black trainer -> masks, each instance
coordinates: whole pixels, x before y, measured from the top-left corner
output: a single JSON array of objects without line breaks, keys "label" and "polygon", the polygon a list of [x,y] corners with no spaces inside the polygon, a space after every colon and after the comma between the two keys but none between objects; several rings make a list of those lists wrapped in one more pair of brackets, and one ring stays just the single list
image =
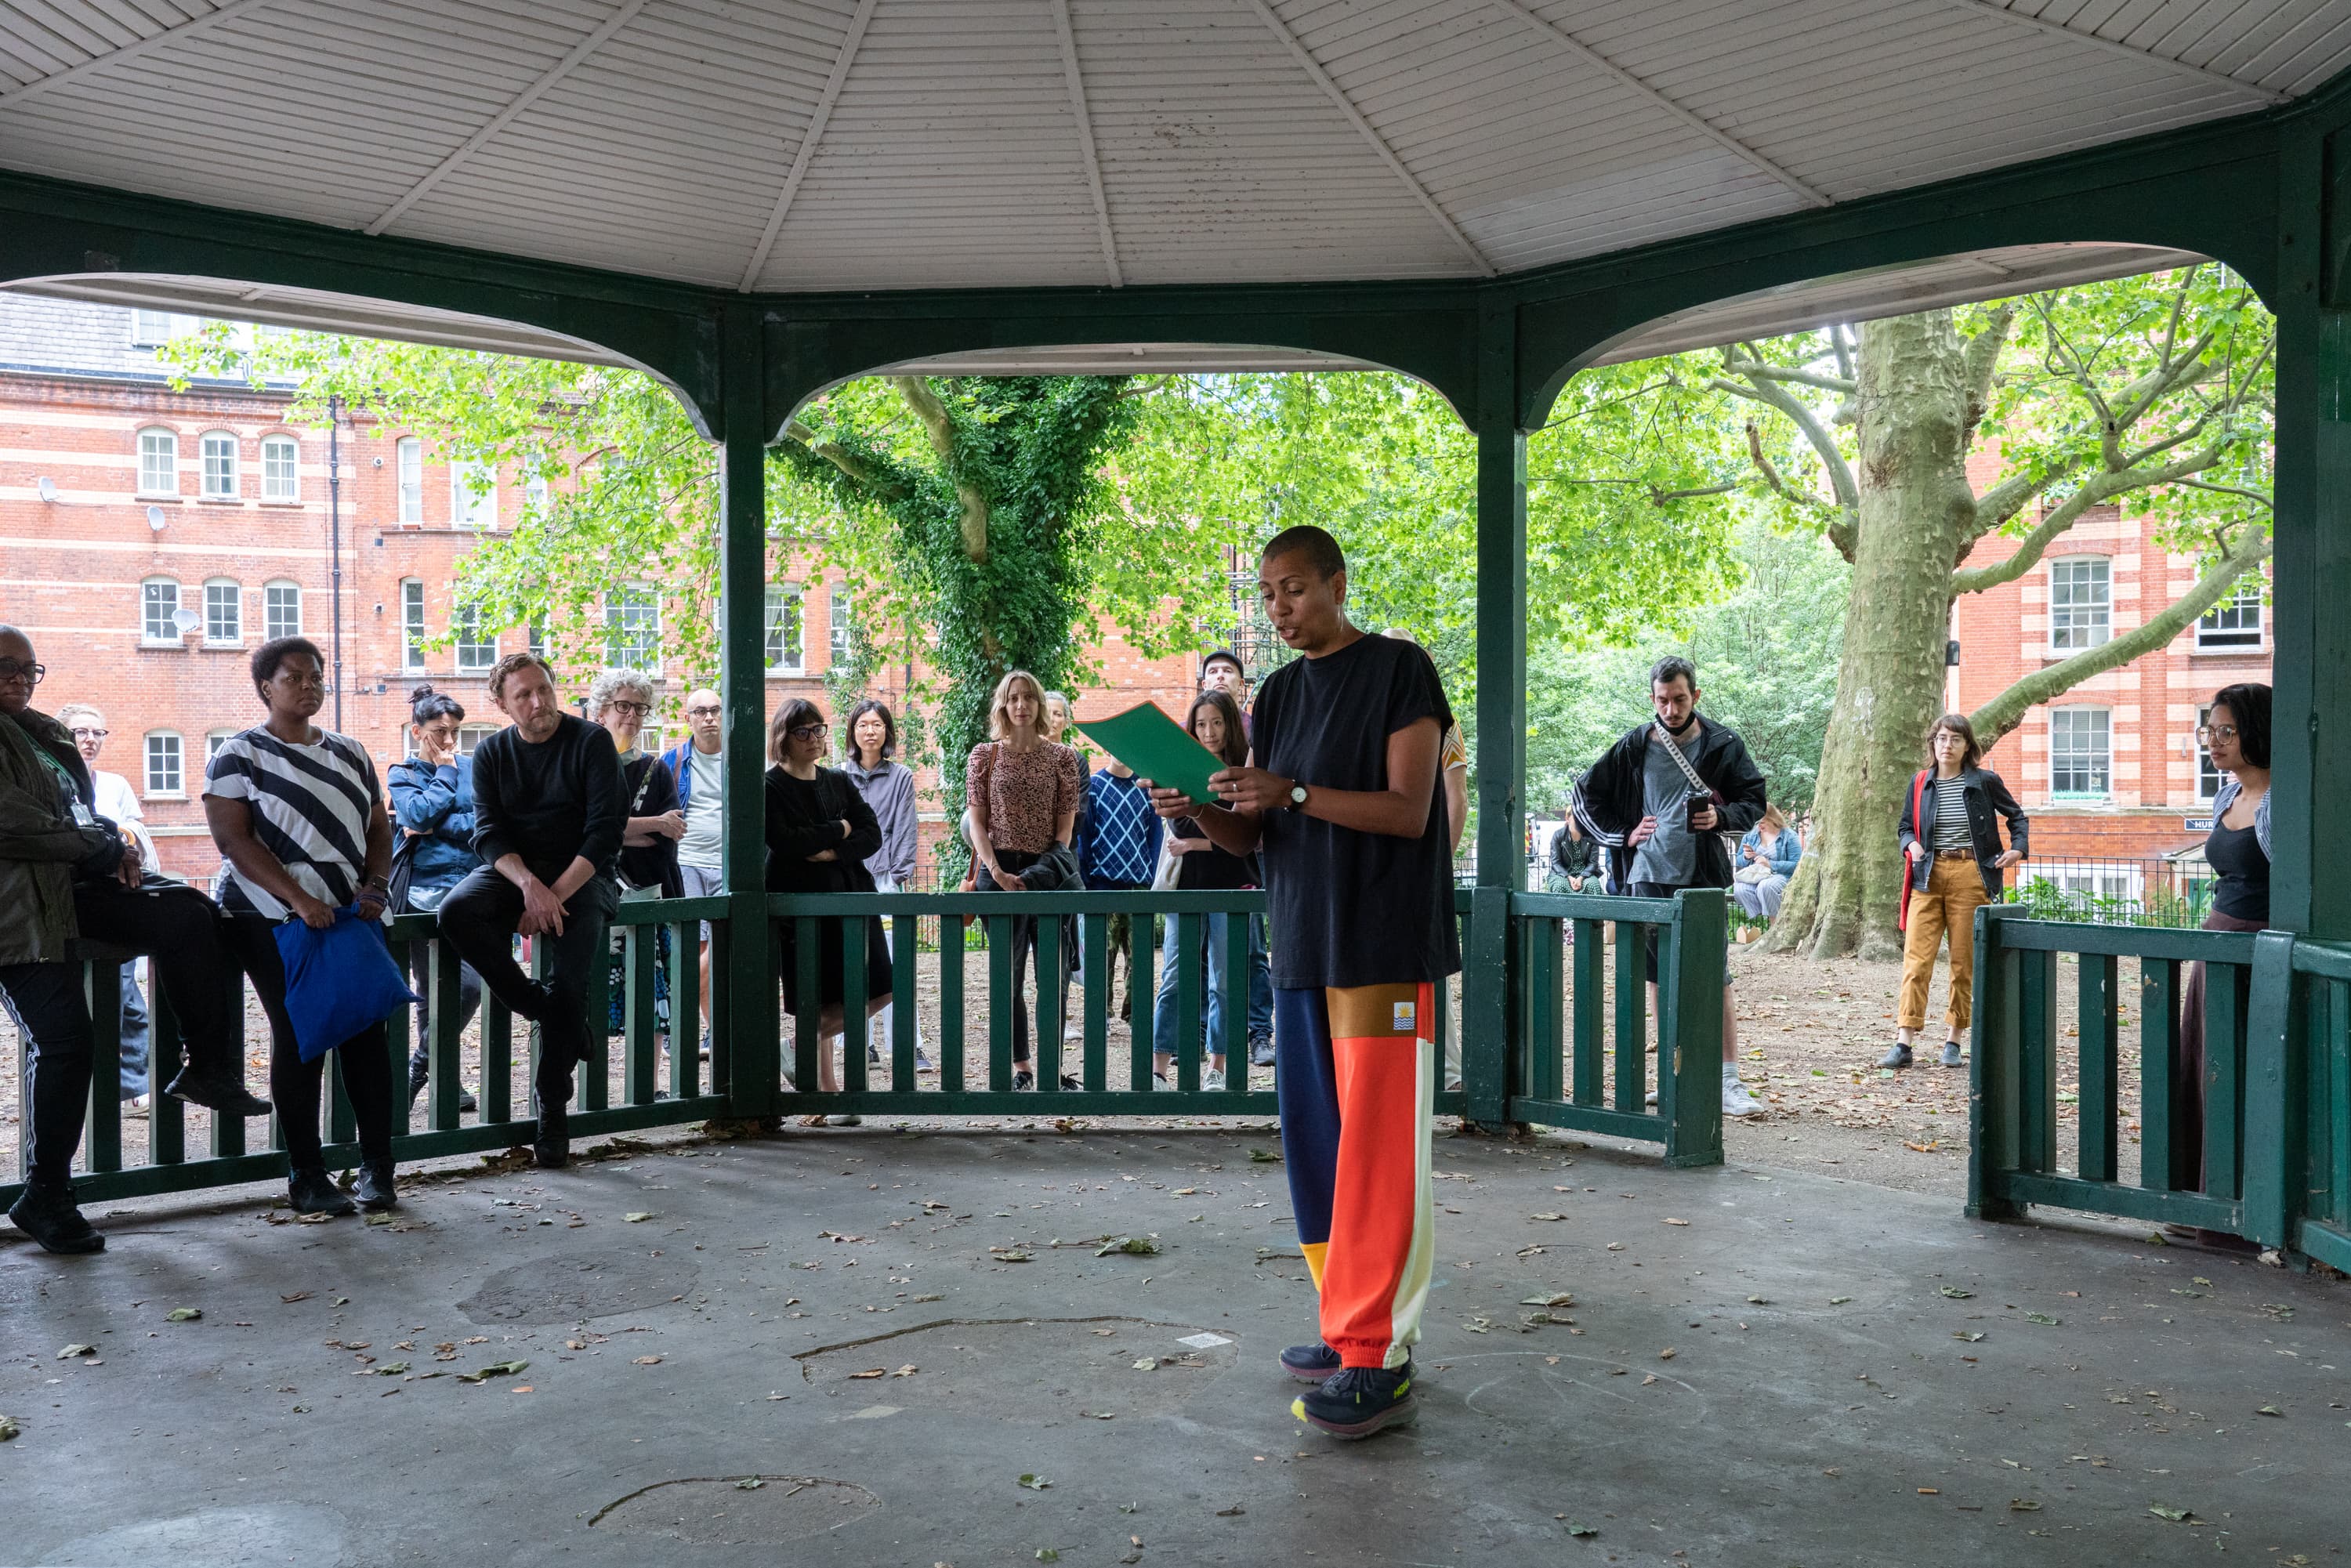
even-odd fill
[{"label": "black trainer", "polygon": [[61,1254],[82,1254],[99,1252],[105,1249],[105,1238],[89,1226],[77,1206],[70,1185],[29,1184],[7,1212],[11,1221],[46,1250]]},{"label": "black trainer", "polygon": [[1016,1071],[1013,1077],[1013,1090],[1017,1092],[1033,1091],[1035,1087],[1035,1077],[1033,1071],[1025,1070]]},{"label": "black trainer", "polygon": [[1280,1364],[1289,1375],[1299,1380],[1319,1384],[1325,1382],[1343,1368],[1340,1354],[1320,1340],[1311,1343],[1285,1348],[1280,1354]]},{"label": "black trainer", "polygon": [[349,1215],[356,1211],[352,1200],[335,1186],[323,1168],[296,1169],[289,1174],[288,1186],[289,1202],[298,1214]]},{"label": "black trainer", "polygon": [[1395,1371],[1367,1368],[1343,1369],[1318,1387],[1297,1397],[1290,1407],[1297,1417],[1337,1437],[1353,1440],[1366,1437],[1390,1426],[1408,1424],[1417,1416],[1416,1399],[1412,1391],[1413,1370],[1409,1363]]},{"label": "black trainer", "polygon": [[226,1076],[200,1072],[193,1065],[185,1065],[163,1091],[167,1095],[229,1115],[248,1118],[270,1114],[270,1103],[251,1094],[241,1082]]},{"label": "black trainer", "polygon": [[395,1186],[393,1160],[386,1159],[379,1162],[361,1163],[358,1170],[353,1193],[359,1207],[371,1210],[385,1210],[397,1207],[399,1201]]}]

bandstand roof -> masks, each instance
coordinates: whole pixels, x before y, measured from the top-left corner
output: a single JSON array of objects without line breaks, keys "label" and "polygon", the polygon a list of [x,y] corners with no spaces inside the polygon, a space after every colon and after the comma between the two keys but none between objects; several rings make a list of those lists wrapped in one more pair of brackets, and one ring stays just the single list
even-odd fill
[{"label": "bandstand roof", "polygon": [[[2350,0],[0,0],[0,168],[275,216],[716,288],[779,291],[1458,278],[1500,275],[1860,198],[2282,104],[2351,66]],[[2130,271],[2157,262],[2076,252],[2022,267]],[[1723,337],[1721,320],[1685,324],[1665,348]]]}]

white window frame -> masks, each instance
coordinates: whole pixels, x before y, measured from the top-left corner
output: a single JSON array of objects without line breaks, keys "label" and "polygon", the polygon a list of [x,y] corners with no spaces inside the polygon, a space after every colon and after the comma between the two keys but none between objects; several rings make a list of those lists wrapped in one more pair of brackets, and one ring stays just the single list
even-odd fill
[{"label": "white window frame", "polygon": [[420,674],[427,671],[427,658],[423,640],[426,628],[424,586],[421,579],[409,578],[400,580],[400,603],[402,668],[404,673]]},{"label": "white window frame", "polygon": [[274,641],[281,637],[300,635],[302,632],[302,590],[300,584],[290,580],[273,580],[264,586],[265,641]]},{"label": "white window frame", "polygon": [[478,722],[468,722],[461,725],[457,739],[457,751],[460,756],[470,757],[481,742],[498,731],[499,726]]},{"label": "white window frame", "polygon": [[[497,525],[497,490],[495,466],[485,462],[453,460],[448,465],[450,486],[450,527],[494,529]],[[472,481],[478,476],[486,481],[478,493],[472,486]]]},{"label": "white window frame", "polygon": [[423,522],[423,455],[421,439],[414,436],[405,436],[396,442],[397,522],[406,526],[419,526]]},{"label": "white window frame", "polygon": [[150,426],[141,428],[137,434],[138,467],[137,491],[138,495],[177,497],[181,494],[178,472],[178,432],[168,427]]},{"label": "white window frame", "polygon": [[2264,602],[2268,584],[2258,572],[2241,579],[2229,597],[2218,602],[2196,622],[2196,648],[2199,651],[2255,653],[2265,647],[2268,628]]},{"label": "white window frame", "polygon": [[185,799],[185,750],[183,737],[173,730],[149,731],[142,740],[142,795],[148,799]]},{"label": "white window frame", "polygon": [[199,437],[199,494],[204,499],[232,500],[240,498],[241,484],[238,439],[233,432],[214,430],[202,433]]},{"label": "white window frame", "polygon": [[[183,588],[177,580],[166,577],[149,577],[140,584],[141,643],[150,646],[179,646],[183,635],[172,620],[181,607]],[[168,597],[153,591],[166,588],[170,591]]]},{"label": "white window frame", "polygon": [[[2049,737],[2049,766],[2050,793],[2053,800],[2089,801],[2113,799],[2113,729],[2111,709],[2092,705],[2070,705],[2050,709]],[[2093,789],[2062,789],[2058,782],[2060,771],[2059,732],[2062,727],[2069,734],[2069,755],[2087,755],[2071,749],[2071,734],[2086,716],[2104,720],[2105,748],[2095,764],[2105,776],[2103,787]]]},{"label": "white window frame", "polygon": [[[2049,647],[2053,653],[2070,653],[2102,646],[2113,638],[2113,570],[2111,558],[2101,554],[2064,557],[2051,561],[2048,593]],[[2103,593],[2076,605],[2072,600],[2081,586],[2103,587]],[[2063,610],[2068,623],[2061,625],[2061,588],[2068,602]],[[2086,585],[2076,585],[2073,580],[2078,571],[2089,580]]]},{"label": "white window frame", "polygon": [[648,674],[658,674],[661,609],[659,591],[649,585],[635,584],[615,587],[605,600],[605,652],[608,667],[634,669]]},{"label": "white window frame", "polygon": [[[804,673],[806,661],[805,594],[799,584],[770,583],[766,588],[764,615],[765,674],[769,676],[796,676]],[[778,652],[791,655],[789,663],[776,658]],[[783,612],[789,607],[789,621]]]},{"label": "white window frame", "polygon": [[222,728],[208,731],[205,737],[205,757],[206,771],[208,776],[210,764],[222,746],[241,732],[232,729]]},{"label": "white window frame", "polygon": [[551,485],[544,473],[533,469],[524,479],[526,507],[532,516],[542,517],[549,512],[551,503]]},{"label": "white window frame", "polygon": [[261,500],[272,503],[298,503],[300,498],[299,465],[299,444],[296,437],[282,434],[273,434],[263,438],[260,444],[261,463]]},{"label": "white window frame", "polygon": [[176,319],[173,312],[134,308],[130,311],[130,343],[132,348],[155,348],[176,337]]},{"label": "white window frame", "polygon": [[[204,635],[205,645],[211,647],[235,647],[244,644],[242,585],[231,578],[212,578],[204,584]],[[225,607],[227,613],[225,620],[216,612]]]},{"label": "white window frame", "polygon": [[[2190,736],[2197,768],[2197,798],[2199,802],[2210,803],[2216,799],[2221,774],[2212,763],[2209,748],[2199,737]],[[2196,728],[2200,732],[2209,723],[2211,710],[2210,705],[2199,705],[2197,710]]]},{"label": "white window frame", "polygon": [[836,581],[830,585],[828,592],[828,643],[830,663],[837,666],[847,663],[852,653],[855,593],[846,582]]},{"label": "white window frame", "polygon": [[481,615],[479,606],[466,604],[452,607],[451,630],[455,636],[455,669],[462,674],[486,673],[496,664],[498,654],[496,634],[494,630],[486,637],[482,636]]}]

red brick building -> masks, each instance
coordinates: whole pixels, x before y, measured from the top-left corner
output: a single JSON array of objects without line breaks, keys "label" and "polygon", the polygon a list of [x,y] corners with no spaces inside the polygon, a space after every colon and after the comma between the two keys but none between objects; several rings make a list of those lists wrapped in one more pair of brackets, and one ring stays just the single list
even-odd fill
[{"label": "red brick building", "polygon": [[[2261,583],[2252,581],[2166,645],[2084,683],[2031,712],[1989,757],[2031,816],[2032,857],[2064,886],[2116,895],[2137,894],[2131,879],[2144,874],[2116,862],[2154,861],[2201,846],[2219,776],[2194,737],[2212,693],[2231,683],[2271,679],[2272,640]],[[2153,520],[2112,507],[2094,508],[2049,548],[2043,560],[2015,581],[1958,601],[1952,631],[1960,656],[1949,676],[1950,707],[1969,712],[2020,678],[2141,625],[2189,591],[2199,573],[2193,557],[2170,553],[2156,542]],[[2017,541],[1997,536],[1980,543],[1969,564],[1978,567],[2008,558]],[[1997,479],[1997,460],[1988,457],[1970,466],[1980,487]]]},{"label": "red brick building", "polygon": [[[207,880],[219,863],[198,803],[208,747],[262,716],[246,670],[250,652],[269,637],[299,631],[328,651],[341,706],[320,716],[366,745],[383,767],[406,750],[407,691],[426,680],[465,705],[473,738],[502,724],[481,678],[499,655],[526,646],[528,629],[486,627],[437,647],[425,644],[461,626],[451,586],[458,559],[481,533],[513,528],[537,497],[511,474],[480,475],[444,461],[419,438],[345,420],[337,429],[288,425],[289,396],[235,381],[172,388],[156,365],[153,346],[196,325],[192,319],[0,292],[0,618],[27,630],[48,673],[35,705],[47,713],[78,700],[100,707],[110,734],[99,766],[130,779],[172,873]],[[852,599],[839,574],[810,559],[768,586],[769,711],[789,695],[823,701],[822,680],[846,639]],[[1113,635],[1092,651],[1103,682],[1077,699],[1081,717],[1106,715],[1149,697],[1178,712],[1193,686],[1194,659],[1144,660]],[[615,663],[657,633],[658,597],[633,590],[605,608]],[[925,852],[940,833],[934,777],[925,774]],[[879,672],[875,694],[902,704],[906,670]],[[665,698],[684,695],[674,670],[663,683]],[[684,731],[674,710],[664,716],[672,741]]]}]

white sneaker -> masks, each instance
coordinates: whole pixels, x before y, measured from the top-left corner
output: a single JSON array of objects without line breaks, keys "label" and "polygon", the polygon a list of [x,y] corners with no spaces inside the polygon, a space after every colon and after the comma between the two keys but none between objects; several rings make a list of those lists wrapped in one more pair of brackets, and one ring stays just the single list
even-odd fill
[{"label": "white sneaker", "polygon": [[1722,1113],[1725,1116],[1739,1117],[1760,1113],[1766,1108],[1758,1101],[1740,1078],[1734,1066],[1726,1065],[1722,1071]]},{"label": "white sneaker", "polygon": [[1205,1092],[1217,1092],[1224,1090],[1227,1086],[1225,1074],[1216,1069],[1210,1068],[1204,1071],[1201,1080],[1201,1089]]}]

